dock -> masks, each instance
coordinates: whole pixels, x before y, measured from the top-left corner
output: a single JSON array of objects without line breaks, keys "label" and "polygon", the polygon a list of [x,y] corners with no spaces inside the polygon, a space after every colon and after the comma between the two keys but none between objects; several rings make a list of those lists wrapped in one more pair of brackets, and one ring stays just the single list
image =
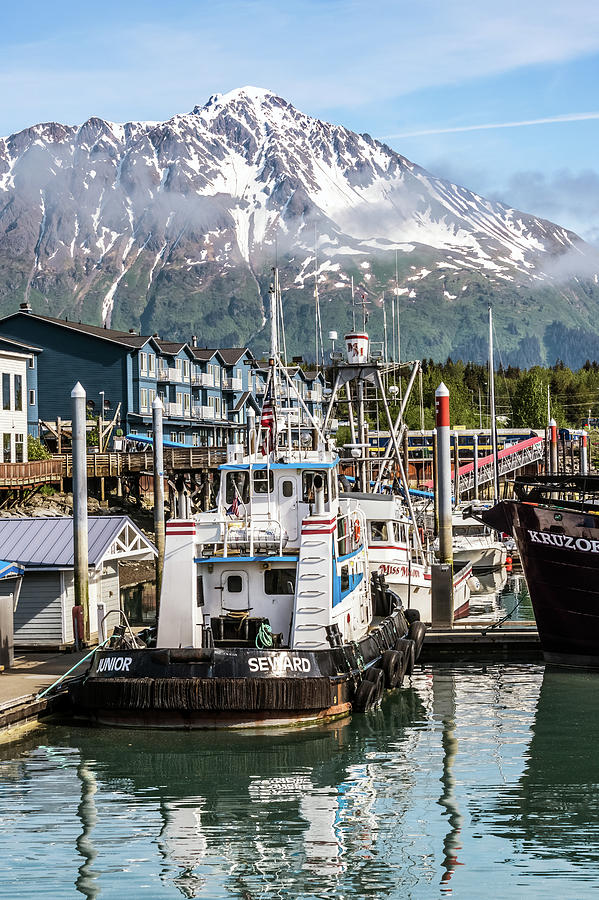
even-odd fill
[{"label": "dock", "polygon": [[497,622],[478,620],[470,624],[461,624],[451,629],[428,627],[419,662],[426,663],[444,661],[458,664],[463,663],[490,661],[531,662],[542,662],[543,656],[535,621],[510,621],[497,626]]},{"label": "dock", "polygon": [[81,653],[29,653],[20,655],[15,658],[14,665],[0,675],[0,745],[19,739],[26,733],[52,714],[60,711],[66,699],[64,694],[38,699],[38,694],[53,683],[85,655]]}]

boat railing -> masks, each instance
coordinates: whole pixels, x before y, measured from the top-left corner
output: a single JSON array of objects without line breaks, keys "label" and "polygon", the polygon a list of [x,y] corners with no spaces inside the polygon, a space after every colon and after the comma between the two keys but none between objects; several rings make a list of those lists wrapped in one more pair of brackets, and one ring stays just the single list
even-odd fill
[{"label": "boat railing", "polygon": [[231,519],[227,516],[220,520],[223,554],[224,559],[233,554],[237,555],[241,552],[252,557],[256,555],[276,555],[281,556],[288,540],[288,536],[280,521],[267,514],[252,513],[251,517]]},{"label": "boat railing", "polygon": [[367,545],[367,523],[365,513],[358,507],[346,513],[339,515],[337,519],[337,553],[338,557],[343,557],[353,552],[363,545]]}]

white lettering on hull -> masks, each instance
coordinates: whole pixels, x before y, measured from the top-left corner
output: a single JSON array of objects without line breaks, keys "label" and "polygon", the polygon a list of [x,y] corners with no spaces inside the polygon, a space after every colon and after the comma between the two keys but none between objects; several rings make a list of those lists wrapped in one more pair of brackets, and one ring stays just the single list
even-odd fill
[{"label": "white lettering on hull", "polygon": [[282,673],[288,671],[300,672],[307,673],[311,671],[311,660],[304,658],[286,656],[284,657],[253,657],[248,659],[248,663],[250,672],[263,672]]},{"label": "white lettering on hull", "polygon": [[120,657],[103,658],[98,662],[97,672],[106,672],[129,671],[129,667],[132,661],[132,657]]},{"label": "white lettering on hull", "polygon": [[540,532],[527,529],[531,542],[553,546],[566,549],[574,549],[585,552],[599,553],[599,540],[591,540],[584,538],[575,538],[569,535],[558,534],[547,532]]}]

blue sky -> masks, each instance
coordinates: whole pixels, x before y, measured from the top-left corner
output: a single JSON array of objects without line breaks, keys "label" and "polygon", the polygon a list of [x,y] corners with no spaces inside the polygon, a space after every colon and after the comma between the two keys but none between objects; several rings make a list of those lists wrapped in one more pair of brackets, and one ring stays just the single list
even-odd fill
[{"label": "blue sky", "polygon": [[52,3],[24,0],[4,18],[0,41],[0,133],[8,134],[40,121],[80,122],[95,114],[118,122],[136,119],[162,120],[206,101],[210,94],[249,84],[270,88],[306,112],[382,139],[416,163],[486,195],[560,222],[599,244],[599,3],[586,0],[418,0],[191,0],[118,0],[105,0],[100,4],[56,0]]}]

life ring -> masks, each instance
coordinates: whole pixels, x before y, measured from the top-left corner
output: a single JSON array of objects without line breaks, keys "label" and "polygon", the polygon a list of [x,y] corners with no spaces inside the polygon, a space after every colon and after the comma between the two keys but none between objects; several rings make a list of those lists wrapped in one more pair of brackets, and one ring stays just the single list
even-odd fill
[{"label": "life ring", "polygon": [[360,522],[357,518],[354,522],[353,533],[354,540],[356,544],[360,542],[361,532]]}]

